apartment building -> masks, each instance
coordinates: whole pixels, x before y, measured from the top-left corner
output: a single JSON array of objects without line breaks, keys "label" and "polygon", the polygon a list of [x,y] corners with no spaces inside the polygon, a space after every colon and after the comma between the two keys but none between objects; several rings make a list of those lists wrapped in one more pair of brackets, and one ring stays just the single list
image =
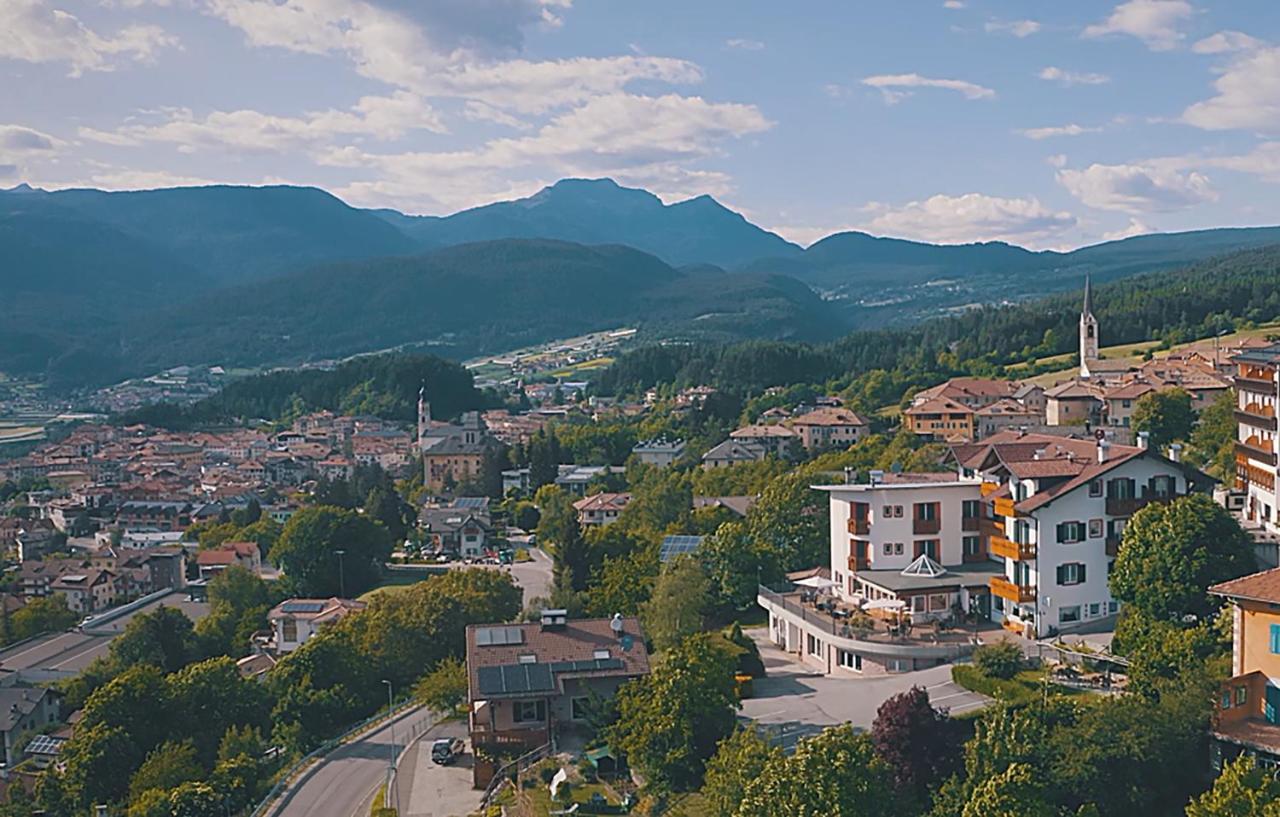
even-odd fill
[{"label": "apartment building", "polygon": [[980,480],[984,549],[1002,563],[1001,574],[990,579],[993,618],[1019,634],[1041,638],[1117,613],[1118,603],[1110,596],[1108,576],[1120,546],[1122,532],[1132,514],[1151,502],[1166,502],[1195,490],[1209,490],[1213,480],[1144,446],[1115,446],[1106,439],[1094,440],[1046,435],[1005,433],[979,444],[952,446],[962,476]]},{"label": "apartment building", "polygon": [[1277,436],[1277,400],[1280,365],[1280,343],[1261,348],[1248,349],[1232,358],[1237,367],[1234,379],[1237,396],[1235,416],[1237,423],[1237,440],[1235,448],[1236,488],[1246,493],[1244,513],[1248,521],[1260,524],[1271,533],[1280,533],[1280,516],[1277,511],[1276,481],[1278,449]]},{"label": "apartment building", "polygon": [[791,428],[799,433],[803,447],[809,451],[835,447],[845,448],[859,441],[869,433],[869,423],[851,410],[841,407],[821,407],[790,420]]},{"label": "apartment building", "polygon": [[933,439],[951,441],[969,441],[975,439],[975,410],[946,396],[937,396],[916,403],[904,411],[904,424],[912,433]]},{"label": "apartment building", "polygon": [[1210,592],[1231,602],[1233,621],[1232,675],[1220,688],[1212,731],[1212,758],[1215,768],[1243,753],[1254,755],[1261,765],[1280,769],[1280,567],[1223,583],[1210,588]]}]

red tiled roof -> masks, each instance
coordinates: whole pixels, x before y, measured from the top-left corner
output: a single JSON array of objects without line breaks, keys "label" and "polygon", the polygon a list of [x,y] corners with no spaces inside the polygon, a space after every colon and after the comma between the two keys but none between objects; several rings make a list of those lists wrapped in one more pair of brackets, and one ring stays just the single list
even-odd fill
[{"label": "red tiled roof", "polygon": [[1252,574],[1212,586],[1209,590],[1210,593],[1228,598],[1258,601],[1280,604],[1280,568],[1273,568],[1268,570]]}]

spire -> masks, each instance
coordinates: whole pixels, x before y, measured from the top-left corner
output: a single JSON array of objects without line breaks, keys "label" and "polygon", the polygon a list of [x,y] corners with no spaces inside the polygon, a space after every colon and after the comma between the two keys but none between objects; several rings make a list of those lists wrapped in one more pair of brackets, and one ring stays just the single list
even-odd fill
[{"label": "spire", "polygon": [[1082,314],[1085,315],[1092,315],[1091,302],[1091,280],[1090,273],[1086,272],[1086,276]]}]

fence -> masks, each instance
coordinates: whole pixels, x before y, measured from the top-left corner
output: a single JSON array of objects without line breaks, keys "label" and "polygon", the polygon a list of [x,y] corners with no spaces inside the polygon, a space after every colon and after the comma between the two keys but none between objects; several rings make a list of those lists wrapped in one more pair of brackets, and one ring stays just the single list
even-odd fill
[{"label": "fence", "polygon": [[384,791],[383,806],[387,808],[399,808],[397,779],[399,768],[405,756],[420,737],[437,725],[439,721],[439,717],[430,717],[425,720],[414,723],[407,729],[408,733],[403,742],[403,747],[396,757],[395,764],[390,770],[386,787]]},{"label": "fence", "polygon": [[382,711],[359,723],[341,735],[326,742],[297,761],[281,774],[278,780],[250,814],[250,817],[265,817],[273,812],[280,797],[288,791],[292,785],[306,774],[314,763],[336,748],[347,742],[352,738],[419,706],[413,700],[407,700],[386,711]]},{"label": "fence", "polygon": [[499,768],[491,779],[482,796],[480,807],[482,812],[489,807],[493,799],[500,791],[503,784],[507,782],[513,771],[518,773],[530,767],[551,754],[554,745],[549,742],[521,756]]}]

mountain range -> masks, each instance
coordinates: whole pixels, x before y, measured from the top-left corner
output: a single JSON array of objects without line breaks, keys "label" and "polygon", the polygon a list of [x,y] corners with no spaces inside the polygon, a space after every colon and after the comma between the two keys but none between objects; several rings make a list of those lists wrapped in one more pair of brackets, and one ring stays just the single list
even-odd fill
[{"label": "mountain range", "polygon": [[218,186],[126,192],[17,188],[0,194],[0,372],[40,376],[71,386],[103,382],[180,363],[287,364],[394,346],[426,346],[452,357],[491,352],[611,326],[637,325],[646,336],[723,339],[751,337],[826,339],[856,328],[919,320],[975,304],[1020,300],[1079,286],[1086,272],[1102,281],[1188,263],[1235,250],[1280,243],[1280,228],[1223,229],[1136,237],[1066,252],[1033,251],[1001,242],[944,246],[843,231],[802,249],[705,196],[667,205],[648,191],[624,188],[609,180],[566,179],[532,196],[437,217],[358,209],[316,188]]}]

